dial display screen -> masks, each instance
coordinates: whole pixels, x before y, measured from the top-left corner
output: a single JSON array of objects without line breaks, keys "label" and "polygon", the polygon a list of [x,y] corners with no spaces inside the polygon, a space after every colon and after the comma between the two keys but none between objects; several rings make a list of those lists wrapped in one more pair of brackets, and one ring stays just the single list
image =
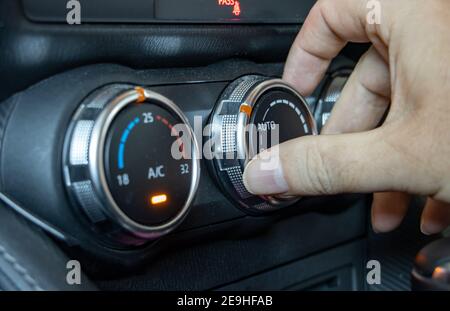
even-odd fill
[{"label": "dial display screen", "polygon": [[181,137],[182,133],[175,130],[175,125],[183,123],[175,115],[158,105],[145,102],[145,103],[129,105],[118,114],[109,129],[105,147],[105,168],[108,185],[112,195],[118,206],[129,218],[143,225],[156,225],[161,224],[175,217],[186,203],[191,189],[192,167],[192,162],[186,154],[185,146]]},{"label": "dial display screen", "polygon": [[251,132],[249,136],[249,140],[250,154],[253,156],[273,146],[298,137],[313,134],[309,124],[309,115],[305,108],[305,104],[295,95],[285,90],[271,90],[261,96],[254,107],[250,120],[250,123],[254,125],[255,131]]}]

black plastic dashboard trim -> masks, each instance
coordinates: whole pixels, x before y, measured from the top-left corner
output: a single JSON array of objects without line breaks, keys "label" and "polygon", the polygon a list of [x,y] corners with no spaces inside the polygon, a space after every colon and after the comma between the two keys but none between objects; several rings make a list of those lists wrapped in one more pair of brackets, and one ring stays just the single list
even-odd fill
[{"label": "black plastic dashboard trim", "polygon": [[0,76],[8,77],[0,88],[0,100],[40,80],[65,70],[85,65],[102,62],[122,64],[136,69],[202,66],[231,58],[251,59],[256,62],[279,62],[285,60],[291,44],[299,28],[299,25],[221,25],[207,24],[203,25],[187,24],[90,24],[74,25],[30,22],[24,15],[20,1],[12,0],[5,0],[0,3],[0,39]]}]

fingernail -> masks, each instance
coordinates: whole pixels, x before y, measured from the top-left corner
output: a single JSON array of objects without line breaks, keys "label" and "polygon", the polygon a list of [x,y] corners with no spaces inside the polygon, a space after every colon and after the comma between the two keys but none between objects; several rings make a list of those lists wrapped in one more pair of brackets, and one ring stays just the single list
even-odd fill
[{"label": "fingernail", "polygon": [[421,232],[425,235],[432,235],[437,234],[443,231],[445,228],[446,227],[441,224],[435,223],[428,221],[422,221],[421,224],[420,228]]},{"label": "fingernail", "polygon": [[422,220],[420,227],[420,231],[425,235],[431,235],[428,231],[425,225],[424,226],[424,222]]},{"label": "fingernail", "polygon": [[374,212],[375,210],[373,206],[372,208],[372,227],[374,232],[378,234],[390,232],[396,229],[400,224],[402,220],[402,217],[398,215],[394,214],[384,213],[379,213],[381,212],[376,213]]},{"label": "fingernail", "polygon": [[250,162],[245,169],[243,177],[243,181],[245,186],[250,193],[257,195],[266,195],[286,193],[289,189],[288,185],[284,177],[283,169],[280,161],[278,157],[272,157],[274,158],[261,160],[262,159],[255,159]]},{"label": "fingernail", "polygon": [[376,226],[372,225],[372,229],[375,234],[379,234],[383,232],[380,232]]},{"label": "fingernail", "polygon": [[371,225],[372,229],[375,234],[379,234],[380,233],[377,227],[375,226],[377,225],[376,220],[376,215],[374,211],[375,211],[374,206],[374,202],[373,202],[370,210],[371,216],[370,214],[371,221]]}]

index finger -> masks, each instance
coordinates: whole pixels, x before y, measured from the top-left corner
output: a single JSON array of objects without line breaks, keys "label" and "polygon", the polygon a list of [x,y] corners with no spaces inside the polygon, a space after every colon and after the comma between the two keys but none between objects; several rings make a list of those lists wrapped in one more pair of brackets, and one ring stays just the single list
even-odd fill
[{"label": "index finger", "polygon": [[[367,17],[370,12],[371,4],[377,2],[381,6],[382,1],[364,0],[320,0],[313,7],[292,46],[285,66],[283,78],[294,86],[302,95],[309,95],[318,84],[324,75],[332,59],[337,56],[347,42],[372,42],[377,50],[386,58],[385,42],[387,42],[386,33],[382,31],[381,25],[373,25],[367,22]],[[384,1],[383,5],[387,5]]]}]

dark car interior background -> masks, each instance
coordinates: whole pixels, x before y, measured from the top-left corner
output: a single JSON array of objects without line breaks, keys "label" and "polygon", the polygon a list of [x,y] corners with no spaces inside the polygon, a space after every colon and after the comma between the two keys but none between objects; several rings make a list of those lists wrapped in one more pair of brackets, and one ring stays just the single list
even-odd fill
[{"label": "dark car interior background", "polygon": [[[284,202],[249,196],[242,187],[242,162],[199,160],[187,161],[174,178],[170,173],[178,162],[169,162],[167,150],[173,122],[195,124],[195,117],[202,117],[200,129],[213,121],[213,131],[196,137],[201,152],[207,139],[217,134],[223,148],[238,153],[240,144],[226,131],[237,126],[244,115],[241,107],[255,95],[254,110],[264,100],[288,104],[306,124],[298,130],[310,132],[307,122],[319,130],[326,120],[356,62],[368,46],[351,44],[333,61],[326,76],[314,93],[303,101],[294,90],[279,82],[288,50],[315,0],[241,0],[237,1],[197,0],[114,0],[81,1],[81,24],[68,25],[67,20],[67,0],[0,0],[0,200],[0,254],[10,254],[22,270],[0,255],[0,289],[192,290],[410,290],[413,261],[420,248],[438,237],[425,237],[419,232],[420,198],[415,199],[407,217],[399,229],[387,234],[374,234],[370,226],[371,195],[360,194],[305,198]],[[141,196],[149,189],[132,183],[143,170],[158,194],[151,197],[152,204],[166,207],[146,212]],[[76,289],[66,283],[66,261],[79,260],[86,280]],[[383,282],[379,286],[366,283],[369,260],[382,262]],[[147,146],[155,167],[141,167],[148,157]],[[151,123],[154,128],[144,128],[145,123]]]}]

